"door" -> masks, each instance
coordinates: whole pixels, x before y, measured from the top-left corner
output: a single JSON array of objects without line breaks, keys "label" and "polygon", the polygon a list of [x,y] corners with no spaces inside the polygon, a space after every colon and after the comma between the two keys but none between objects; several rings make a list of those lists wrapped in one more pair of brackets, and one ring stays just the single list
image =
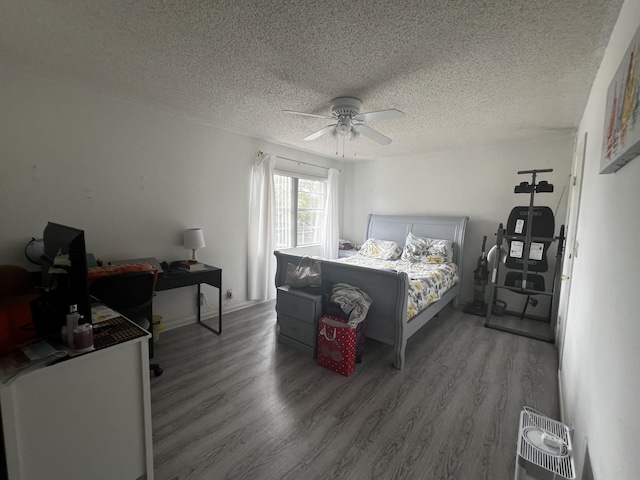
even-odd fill
[{"label": "door", "polygon": [[566,236],[564,253],[560,296],[556,337],[559,354],[559,370],[562,370],[562,363],[565,331],[571,284],[571,278],[574,259],[578,254],[579,243],[577,233],[577,228],[579,216],[585,156],[586,152],[587,131],[582,139],[577,139],[572,168],[572,179],[570,183],[566,222]]}]

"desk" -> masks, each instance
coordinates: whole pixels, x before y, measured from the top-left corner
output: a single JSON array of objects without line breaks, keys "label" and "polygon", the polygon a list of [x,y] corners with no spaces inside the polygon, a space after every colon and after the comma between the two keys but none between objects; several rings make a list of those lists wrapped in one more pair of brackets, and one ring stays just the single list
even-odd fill
[{"label": "desk", "polygon": [[[197,323],[217,334],[221,334],[222,318],[222,269],[215,267],[206,265],[204,269],[195,271],[187,271],[176,269],[166,271],[158,275],[155,291],[159,291],[168,290],[183,287],[197,285],[197,295],[196,299],[197,307]],[[201,306],[200,302],[201,286],[202,283],[210,285],[218,289],[219,302],[218,305],[218,331],[201,321]]]}]

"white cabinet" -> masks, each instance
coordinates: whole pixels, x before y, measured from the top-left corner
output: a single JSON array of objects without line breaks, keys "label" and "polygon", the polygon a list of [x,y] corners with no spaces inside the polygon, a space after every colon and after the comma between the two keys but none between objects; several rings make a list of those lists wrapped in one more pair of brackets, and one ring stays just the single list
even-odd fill
[{"label": "white cabinet", "polygon": [[140,478],[153,479],[153,462],[148,345],[148,336],[134,339],[32,371],[21,375],[8,384],[0,384],[0,398],[8,477],[12,480],[54,480],[95,479],[132,480]]}]

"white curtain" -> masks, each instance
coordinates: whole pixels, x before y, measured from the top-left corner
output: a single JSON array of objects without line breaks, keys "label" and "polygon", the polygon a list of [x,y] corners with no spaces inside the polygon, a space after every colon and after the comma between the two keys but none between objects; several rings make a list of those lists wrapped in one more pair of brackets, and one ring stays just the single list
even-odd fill
[{"label": "white curtain", "polygon": [[321,246],[321,256],[330,259],[334,259],[338,258],[339,227],[338,217],[339,213],[338,194],[339,186],[339,170],[331,168],[328,170],[327,193],[325,207],[324,225]]},{"label": "white curtain", "polygon": [[275,225],[274,221],[275,213],[275,203],[273,171],[276,159],[275,155],[269,154],[261,154],[257,159],[253,167],[252,174],[250,209],[248,268],[248,299],[253,300],[270,300],[276,297],[275,281],[276,263],[273,253],[275,249]]}]

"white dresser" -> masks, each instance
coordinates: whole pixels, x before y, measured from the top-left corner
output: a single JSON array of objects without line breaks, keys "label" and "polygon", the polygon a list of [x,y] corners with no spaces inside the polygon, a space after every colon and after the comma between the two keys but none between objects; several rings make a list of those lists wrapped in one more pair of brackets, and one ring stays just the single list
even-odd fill
[{"label": "white dresser", "polygon": [[9,383],[0,383],[0,399],[7,471],[9,480],[87,480],[133,480],[141,478],[153,480],[153,465],[148,340],[146,335],[31,371],[22,374]]}]

